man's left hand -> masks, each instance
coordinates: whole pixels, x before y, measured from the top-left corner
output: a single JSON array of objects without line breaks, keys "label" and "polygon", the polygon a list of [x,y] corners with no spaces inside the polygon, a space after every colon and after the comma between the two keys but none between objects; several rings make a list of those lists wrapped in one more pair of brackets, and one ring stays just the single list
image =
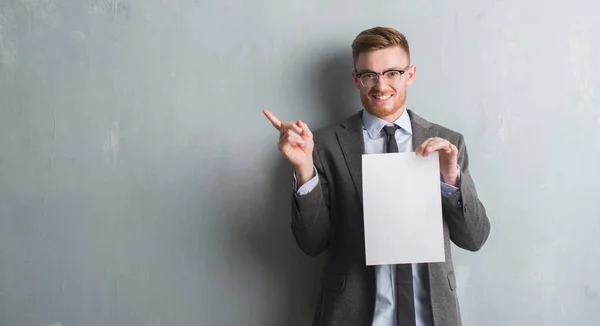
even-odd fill
[{"label": "man's left hand", "polygon": [[440,173],[441,173],[445,183],[457,187],[458,185],[458,165],[457,161],[458,151],[457,147],[446,140],[438,137],[428,139],[420,146],[415,150],[416,154],[426,157],[434,151],[438,151],[439,155]]}]

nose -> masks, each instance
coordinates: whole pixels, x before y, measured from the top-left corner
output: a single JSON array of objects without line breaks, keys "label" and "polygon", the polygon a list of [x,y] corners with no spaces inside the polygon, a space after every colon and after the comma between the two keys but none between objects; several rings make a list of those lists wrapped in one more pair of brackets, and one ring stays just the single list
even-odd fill
[{"label": "nose", "polygon": [[384,75],[379,75],[377,81],[377,82],[373,88],[378,91],[381,91],[386,90],[390,87],[385,80],[383,76]]}]

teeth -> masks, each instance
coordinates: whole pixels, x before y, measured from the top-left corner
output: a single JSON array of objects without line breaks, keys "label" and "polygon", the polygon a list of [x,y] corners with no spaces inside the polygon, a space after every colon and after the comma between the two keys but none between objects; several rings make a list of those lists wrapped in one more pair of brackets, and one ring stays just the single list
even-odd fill
[{"label": "teeth", "polygon": [[376,98],[382,100],[386,100],[390,98],[392,96],[390,95],[387,95],[383,96],[375,96]]}]

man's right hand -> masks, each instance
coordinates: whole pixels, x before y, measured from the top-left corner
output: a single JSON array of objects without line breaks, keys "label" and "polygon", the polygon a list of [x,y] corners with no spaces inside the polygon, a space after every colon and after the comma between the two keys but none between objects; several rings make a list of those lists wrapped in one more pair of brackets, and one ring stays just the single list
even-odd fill
[{"label": "man's right hand", "polygon": [[263,112],[280,134],[279,139],[278,149],[295,168],[297,181],[297,186],[299,187],[314,177],[313,162],[313,153],[314,145],[312,133],[306,124],[299,120],[295,122],[282,122],[266,108]]}]

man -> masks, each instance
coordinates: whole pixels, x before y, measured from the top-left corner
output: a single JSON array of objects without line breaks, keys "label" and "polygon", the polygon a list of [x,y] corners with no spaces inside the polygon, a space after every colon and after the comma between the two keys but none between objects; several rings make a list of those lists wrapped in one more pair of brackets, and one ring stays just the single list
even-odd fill
[{"label": "man", "polygon": [[[409,45],[404,35],[391,28],[377,27],[360,32],[352,44],[355,69],[352,73],[354,84],[359,91],[364,110],[335,125],[318,130],[313,134],[307,125],[299,120],[295,122],[280,122],[268,109],[263,112],[280,133],[279,149],[295,169],[294,178],[296,191],[293,196],[292,219],[292,232],[299,246],[306,254],[315,256],[327,250],[327,256],[321,281],[321,294],[313,325],[434,326],[457,326],[462,324],[456,293],[456,282],[451,254],[450,241],[465,250],[478,251],[488,239],[490,224],[483,205],[479,200],[470,174],[467,150],[461,134],[427,121],[405,107],[408,86],[413,83],[417,68],[410,64]],[[367,154],[400,151],[426,156],[438,151],[441,177],[445,262],[439,263],[366,266],[362,198],[361,154]]]}]

